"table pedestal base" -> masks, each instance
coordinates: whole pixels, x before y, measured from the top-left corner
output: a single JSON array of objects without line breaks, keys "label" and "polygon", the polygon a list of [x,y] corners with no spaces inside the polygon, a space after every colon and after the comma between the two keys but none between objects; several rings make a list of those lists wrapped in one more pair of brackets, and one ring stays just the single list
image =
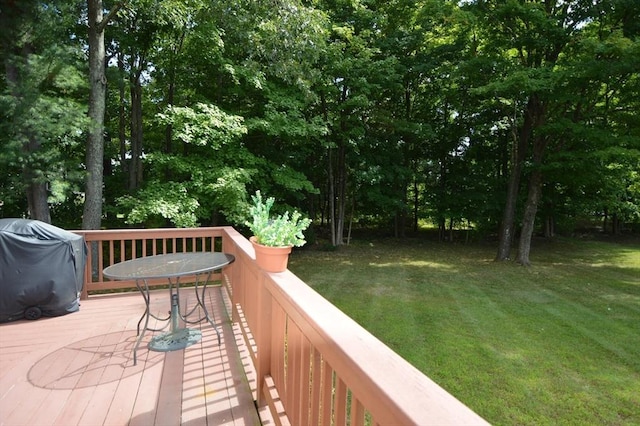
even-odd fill
[{"label": "table pedestal base", "polygon": [[[216,252],[181,252],[139,257],[115,263],[105,268],[103,272],[106,278],[120,280],[134,280],[145,302],[145,310],[137,323],[137,339],[133,348],[133,365],[137,365],[137,350],[143,339],[146,331],[160,332],[170,325],[170,331],[152,338],[148,346],[150,350],[163,352],[183,349],[201,340],[202,336],[201,331],[184,328],[191,324],[197,324],[206,320],[215,330],[219,346],[221,341],[220,332],[209,315],[206,305],[205,293],[213,272],[221,269],[235,261],[235,257],[231,254]],[[171,311],[166,316],[151,311],[149,281],[163,278],[168,279]],[[180,277],[195,277],[194,290],[197,304],[188,309],[185,302],[181,312],[180,297]],[[157,320],[161,324],[149,327],[150,318]],[[191,319],[193,313],[195,319]]]},{"label": "table pedestal base", "polygon": [[187,328],[183,328],[167,332],[152,338],[148,345],[149,350],[160,352],[165,352],[183,349],[200,341],[202,337],[201,331]]}]

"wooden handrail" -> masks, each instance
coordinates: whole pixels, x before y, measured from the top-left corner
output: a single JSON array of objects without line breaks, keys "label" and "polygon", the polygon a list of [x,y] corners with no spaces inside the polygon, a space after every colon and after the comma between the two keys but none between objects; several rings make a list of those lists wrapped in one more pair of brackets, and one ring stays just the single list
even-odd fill
[{"label": "wooden handrail", "polygon": [[250,353],[257,377],[257,405],[269,407],[276,424],[351,425],[479,425],[487,422],[407,362],[312,289],[291,272],[265,273],[256,264],[253,248],[248,240],[231,227],[214,228],[145,230],[81,231],[89,246],[97,244],[104,249],[90,254],[98,263],[86,281],[87,297],[93,290],[119,289],[101,277],[101,270],[107,263],[125,260],[130,257],[158,254],[146,246],[161,247],[165,250],[182,249],[193,252],[203,248],[235,254],[236,261],[224,270],[224,283],[231,296],[233,311],[232,319],[240,328]]},{"label": "wooden handrail", "polygon": [[[90,230],[73,231],[84,236],[88,251],[87,261],[85,269],[85,284],[80,298],[85,299],[92,293],[112,291],[135,288],[135,281],[108,281],[103,275],[104,268],[112,264],[135,258],[167,253],[197,251],[220,251],[222,246],[223,229],[208,227],[204,228],[176,229],[172,228],[148,229]],[[148,284],[152,286],[159,285],[166,285],[166,280],[149,280]],[[187,280],[195,277],[183,277]]]}]

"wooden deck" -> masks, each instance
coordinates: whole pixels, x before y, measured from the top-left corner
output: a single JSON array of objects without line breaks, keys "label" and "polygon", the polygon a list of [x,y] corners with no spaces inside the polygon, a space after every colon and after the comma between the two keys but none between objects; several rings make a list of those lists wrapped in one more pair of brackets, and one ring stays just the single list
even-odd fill
[{"label": "wooden deck", "polygon": [[[255,377],[252,371],[244,372],[250,365],[246,349],[228,315],[229,303],[221,286],[207,289],[209,310],[221,332],[222,342],[218,345],[215,330],[205,321],[200,326],[203,337],[200,342],[184,350],[163,353],[147,351],[146,344],[152,334],[148,332],[138,351],[138,364],[133,366],[132,349],[136,339],[137,322],[144,309],[143,299],[138,292],[93,297],[82,302],[80,311],[63,316],[0,324],[0,426],[40,425],[172,425],[248,425],[271,424],[265,412],[258,413],[255,407]],[[168,290],[157,290],[151,293],[151,311],[165,314],[169,309]],[[189,304],[196,298],[190,290],[181,292],[181,298]]]}]

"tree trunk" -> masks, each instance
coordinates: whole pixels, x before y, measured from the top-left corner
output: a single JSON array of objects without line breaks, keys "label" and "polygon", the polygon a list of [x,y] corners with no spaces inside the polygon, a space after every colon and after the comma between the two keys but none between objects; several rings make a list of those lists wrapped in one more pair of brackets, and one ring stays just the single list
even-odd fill
[{"label": "tree trunk", "polygon": [[523,217],[523,224],[519,242],[518,254],[516,262],[524,266],[530,266],[530,251],[532,238],[535,228],[535,220],[537,208],[541,193],[542,181],[542,175],[541,170],[537,169],[532,172],[529,183],[529,189]]},{"label": "tree trunk", "polygon": [[336,220],[335,207],[335,184],[333,176],[332,152],[333,150],[330,146],[328,149],[328,182],[329,220],[331,228],[331,241],[332,245],[337,246],[336,239],[336,230],[334,225]]},{"label": "tree trunk", "polygon": [[[417,232],[419,228],[419,187],[418,183],[417,178],[414,177],[413,182],[413,215],[412,220],[413,232]],[[417,175],[414,170],[414,176],[418,176]]]},{"label": "tree trunk", "polygon": [[[344,229],[347,195],[346,191],[347,187],[346,144],[344,141],[339,141],[338,144],[335,163],[335,168],[330,169],[331,201],[333,205],[331,211],[332,218],[331,222],[332,230],[332,244],[336,246],[344,244]],[[345,102],[347,98],[347,87],[343,86],[340,101]],[[346,131],[345,126],[346,114],[343,110],[343,116],[341,120],[340,127],[343,132]],[[332,167],[332,162],[330,157],[330,167]]]},{"label": "tree trunk", "polygon": [[130,91],[131,97],[131,155],[129,173],[129,190],[135,190],[141,186],[142,180],[142,164],[143,142],[142,109],[142,87],[140,81],[139,73],[137,73],[131,77],[131,87]]},{"label": "tree trunk", "polygon": [[[327,149],[327,199],[325,204],[327,210],[327,222],[330,226],[331,232],[331,244],[335,246],[336,244],[336,237],[334,225],[335,221],[335,189],[333,173],[333,150],[330,145]],[[328,121],[328,111],[325,94],[321,92],[321,104],[323,117],[325,121]]]},{"label": "tree trunk", "polygon": [[347,201],[346,186],[347,175],[346,166],[346,149],[343,142],[341,143],[338,149],[337,162],[337,174],[335,177],[337,181],[336,190],[337,188],[337,203],[336,220],[333,224],[335,227],[335,245],[342,245],[344,242],[344,229],[346,209],[346,199]]},{"label": "tree trunk", "polygon": [[46,184],[37,182],[32,182],[27,188],[27,193],[29,216],[32,219],[48,223],[51,223],[50,209],[47,200]]},{"label": "tree trunk", "polygon": [[103,14],[103,0],[87,0],[88,14],[89,80],[90,89],[88,115],[92,122],[88,133],[86,151],[86,166],[87,172],[85,188],[85,198],[82,225],[82,229],[99,229],[101,225],[103,200],[104,142],[104,122],[106,103],[106,89],[107,83],[105,71],[106,61],[104,38],[104,32],[107,24],[122,6],[122,2],[117,2],[113,4],[107,16]]},{"label": "tree trunk", "polygon": [[552,214],[548,214],[545,219],[544,228],[544,234],[545,238],[551,238],[555,236],[555,222],[554,217]]},{"label": "tree trunk", "polygon": [[[530,266],[530,251],[532,238],[535,228],[535,220],[539,201],[541,197],[543,178],[541,167],[543,160],[544,154],[548,141],[546,137],[537,136],[533,140],[533,155],[532,157],[534,168],[529,179],[528,193],[523,218],[523,222],[519,243],[517,263],[526,266]],[[544,119],[544,105],[540,103],[540,107],[537,112],[538,124],[541,124]]]},{"label": "tree trunk", "polygon": [[515,221],[517,202],[523,165],[527,155],[527,149],[533,130],[536,126],[539,119],[542,108],[541,102],[537,96],[532,95],[527,104],[525,111],[523,125],[519,132],[513,132],[513,151],[511,157],[511,170],[509,178],[506,201],[499,233],[499,246],[495,261],[504,261],[510,259],[511,246],[514,238],[515,230]]},{"label": "tree trunk", "polygon": [[[170,107],[174,105],[176,82],[176,66],[178,54],[182,49],[186,33],[184,29],[180,34],[180,38],[176,47],[172,50],[170,60],[168,74],[169,82],[167,92],[167,106]],[[165,153],[169,154],[173,152],[173,126],[169,123],[165,129]],[[167,169],[167,173],[171,173],[170,169]]]},{"label": "tree trunk", "polygon": [[495,261],[502,261],[509,260],[512,242],[514,238],[515,228],[515,217],[517,198],[519,190],[520,179],[522,171],[522,162],[518,160],[517,162],[513,164],[509,178],[507,194],[499,235],[499,243],[498,252]]},{"label": "tree trunk", "polygon": [[[446,194],[447,177],[447,158],[446,154],[442,154],[439,160],[439,169],[438,186],[440,194]],[[446,230],[446,217],[444,212],[440,212],[440,217],[438,218],[439,228],[439,242],[445,241],[447,237]],[[443,195],[438,195],[438,203],[444,203]],[[445,118],[444,127],[448,126]]]},{"label": "tree trunk", "polygon": [[[128,172],[126,158],[126,126],[127,116],[126,112],[125,83],[124,79],[120,78],[118,85],[119,100],[118,117],[118,127],[119,149],[119,154],[120,162],[124,170]],[[124,54],[120,51],[117,56],[118,69],[121,76],[125,74]]]},{"label": "tree trunk", "polygon": [[88,113],[92,123],[88,134],[86,152],[86,164],[87,172],[85,192],[85,199],[82,225],[83,229],[99,229],[101,225],[102,209],[103,164],[104,148],[104,124],[106,89],[105,62],[104,28],[102,0],[87,0],[88,12],[89,36],[88,40],[89,50],[89,82],[90,86],[89,109]]},{"label": "tree trunk", "polygon": [[619,235],[621,232],[621,221],[618,214],[615,212],[612,216],[611,221],[611,234],[614,235]]},{"label": "tree trunk", "polygon": [[[28,204],[29,217],[32,219],[41,221],[47,223],[51,223],[50,209],[48,203],[48,199],[47,182],[42,181],[43,177],[37,177],[32,170],[25,168],[23,174],[27,183],[26,189],[26,193]],[[41,145],[32,135],[28,144],[29,155],[39,150]]]},{"label": "tree trunk", "polygon": [[446,240],[446,219],[443,215],[438,218],[438,242],[442,242]]}]

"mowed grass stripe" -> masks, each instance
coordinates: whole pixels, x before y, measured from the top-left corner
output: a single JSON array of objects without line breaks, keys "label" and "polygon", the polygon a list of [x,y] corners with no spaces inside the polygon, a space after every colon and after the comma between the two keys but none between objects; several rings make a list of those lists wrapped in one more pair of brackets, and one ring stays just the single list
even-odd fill
[{"label": "mowed grass stripe", "polygon": [[487,245],[438,244],[419,240],[374,240],[355,243],[332,253],[310,250],[296,252],[289,267],[305,281],[426,374],[494,424],[596,424],[625,425],[640,424],[640,245],[559,239],[536,244],[532,253],[533,267],[524,268],[511,263],[494,263],[495,248]]}]

